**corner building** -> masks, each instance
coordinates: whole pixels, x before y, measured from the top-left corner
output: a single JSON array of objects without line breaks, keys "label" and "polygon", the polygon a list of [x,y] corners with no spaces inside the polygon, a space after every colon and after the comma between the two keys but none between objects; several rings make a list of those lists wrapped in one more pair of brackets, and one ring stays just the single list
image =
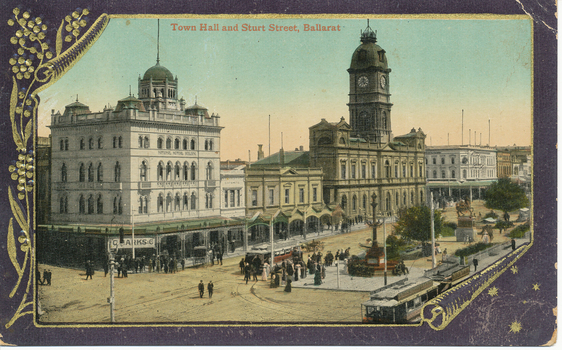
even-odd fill
[{"label": "corner building", "polygon": [[391,70],[388,66],[385,50],[376,44],[376,35],[369,26],[361,34],[361,45],[354,51],[348,72],[350,80],[349,107],[349,123],[342,117],[339,122],[329,122],[324,119],[319,123],[309,128],[310,166],[322,168],[324,173],[323,186],[323,197],[326,204],[339,204],[347,217],[373,218],[372,195],[376,193],[377,199],[376,215],[395,216],[399,209],[424,204],[426,200],[425,188],[426,184],[425,169],[425,135],[421,129],[413,129],[405,135],[393,137],[391,128],[390,77]]},{"label": "corner building", "polygon": [[[53,143],[52,162],[51,230],[73,234],[82,232],[92,238],[110,239],[123,226],[127,238],[135,226],[135,239],[142,236],[154,238],[155,244],[147,254],[167,252],[180,257],[189,256],[195,246],[225,245],[230,222],[221,217],[220,176],[220,117],[214,114],[210,115],[207,109],[196,103],[188,108],[184,99],[177,97],[178,79],[157,60],[157,64],[147,70],[138,82],[139,98],[130,95],[118,101],[115,107],[106,106],[102,112],[92,113],[88,106],[78,101],[66,106],[64,112],[52,113],[51,130]],[[101,253],[108,245],[98,240],[86,251]]]}]

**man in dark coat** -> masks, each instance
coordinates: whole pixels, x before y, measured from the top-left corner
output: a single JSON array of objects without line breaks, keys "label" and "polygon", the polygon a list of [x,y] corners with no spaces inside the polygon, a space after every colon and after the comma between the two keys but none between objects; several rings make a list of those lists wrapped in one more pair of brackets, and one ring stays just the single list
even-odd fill
[{"label": "man in dark coat", "polygon": [[478,263],[478,260],[475,258],[473,260],[473,264],[476,272],[477,269]]},{"label": "man in dark coat", "polygon": [[287,279],[287,283],[284,290],[286,292],[291,292],[291,279],[289,279],[291,278]]},{"label": "man in dark coat", "polygon": [[202,280],[201,279],[199,284],[198,287],[200,298],[202,298],[204,294],[204,285]]},{"label": "man in dark coat", "polygon": [[240,270],[242,275],[243,273],[244,275],[244,271],[245,263],[244,258],[242,258],[239,264]]},{"label": "man in dark coat", "polygon": [[515,250],[516,248],[516,242],[514,238],[511,239],[511,244],[512,250]]},{"label": "man in dark coat", "polygon": [[247,262],[244,268],[244,272],[245,276],[244,278],[246,282],[247,285],[250,278],[250,270],[251,268],[249,264]]},{"label": "man in dark coat", "polygon": [[209,298],[212,298],[214,285],[211,280],[208,284],[207,288],[208,290]]},{"label": "man in dark coat", "polygon": [[87,280],[89,276],[91,280],[92,278],[93,272],[93,268],[91,263],[89,259],[86,263],[85,267],[86,271],[86,280]]}]

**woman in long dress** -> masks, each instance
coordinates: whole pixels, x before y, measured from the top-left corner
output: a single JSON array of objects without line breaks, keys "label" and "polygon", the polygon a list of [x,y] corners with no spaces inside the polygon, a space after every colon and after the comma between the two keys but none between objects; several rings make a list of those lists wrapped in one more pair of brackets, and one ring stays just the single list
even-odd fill
[{"label": "woman in long dress", "polygon": [[264,263],[262,270],[262,281],[267,281],[268,272],[268,268],[266,268],[270,265],[268,263]]}]

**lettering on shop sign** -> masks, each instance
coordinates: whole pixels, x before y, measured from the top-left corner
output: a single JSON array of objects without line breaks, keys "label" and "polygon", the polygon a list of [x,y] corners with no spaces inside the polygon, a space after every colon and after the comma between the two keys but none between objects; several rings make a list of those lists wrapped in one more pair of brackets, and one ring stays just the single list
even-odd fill
[{"label": "lettering on shop sign", "polygon": [[[123,243],[119,243],[119,237],[109,239],[109,248],[130,249],[133,247],[133,242],[132,238],[125,238]],[[155,248],[155,239],[152,237],[142,237],[136,238],[135,236],[134,243],[135,248]]]}]

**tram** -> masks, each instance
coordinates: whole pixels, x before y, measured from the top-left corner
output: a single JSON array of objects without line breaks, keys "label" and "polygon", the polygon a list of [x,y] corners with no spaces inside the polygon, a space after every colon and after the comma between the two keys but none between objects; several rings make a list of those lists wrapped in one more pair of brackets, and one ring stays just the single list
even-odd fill
[{"label": "tram", "polygon": [[[271,251],[266,248],[254,248],[246,253],[245,262],[251,263],[255,256],[258,256],[262,262],[262,263],[267,260],[270,261],[271,255]],[[296,247],[292,248],[283,248],[274,250],[274,264],[280,263],[285,260],[294,258],[293,257],[294,252],[299,248]]]}]

